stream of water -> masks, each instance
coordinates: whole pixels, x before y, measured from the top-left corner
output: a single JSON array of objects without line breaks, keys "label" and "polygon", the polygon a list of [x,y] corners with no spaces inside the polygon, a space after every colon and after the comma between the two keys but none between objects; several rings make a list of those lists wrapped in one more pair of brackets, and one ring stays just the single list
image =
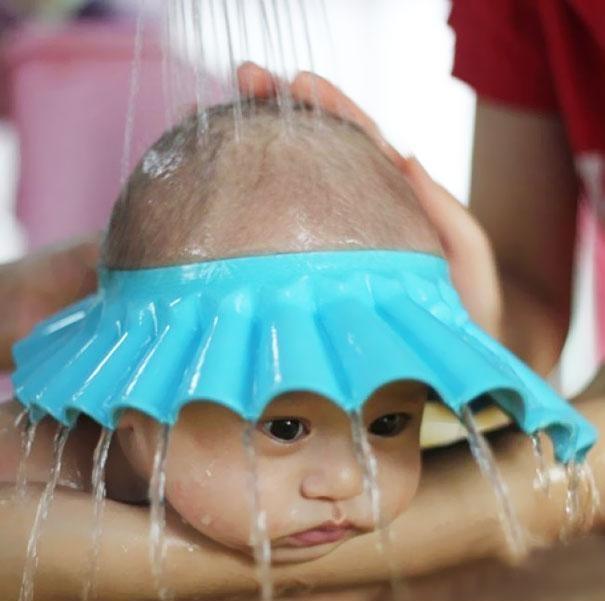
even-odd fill
[{"label": "stream of water", "polygon": [[49,509],[52,503],[61,470],[63,454],[70,431],[68,427],[59,425],[54,439],[53,450],[53,463],[48,481],[44,489],[38,504],[27,547],[26,556],[22,577],[22,582],[18,601],[32,601],[34,592],[34,580],[38,562],[38,544],[44,523],[48,516]]},{"label": "stream of water", "polygon": [[378,464],[367,435],[363,417],[361,412],[352,412],[351,417],[352,435],[358,461],[364,472],[364,488],[369,500],[373,523],[378,536],[378,551],[385,557],[388,566],[390,587],[393,598],[399,600],[411,598],[409,589],[405,586],[394,564],[391,537],[388,525],[384,523],[381,513],[381,495],[378,480]]},{"label": "stream of water", "polygon": [[503,528],[507,543],[514,557],[524,557],[527,551],[527,547],[523,530],[511,502],[508,488],[499,471],[490,448],[484,436],[480,433],[470,408],[466,405],[462,411],[461,420],[467,431],[470,449],[483,475],[490,484],[495,494],[500,521]]},{"label": "stream of water", "polygon": [[88,601],[97,597],[96,584],[98,575],[104,504],[106,494],[105,475],[105,468],[113,435],[113,431],[106,428],[102,428],[100,437],[93,456],[92,481],[93,509],[93,529],[90,552],[90,565],[88,577],[85,581],[82,596],[82,601]]},{"label": "stream of water", "polygon": [[274,591],[271,569],[271,545],[268,533],[266,512],[261,508],[260,489],[256,451],[254,442],[255,425],[251,423],[244,433],[244,445],[249,467],[249,488],[251,500],[251,539],[257,570],[257,575],[260,586],[260,595],[261,601],[273,601]]},{"label": "stream of water", "polygon": [[32,450],[37,430],[38,422],[33,422],[28,419],[22,434],[21,445],[21,451],[16,479],[16,495],[17,499],[22,499],[26,496],[27,488],[27,466]]},{"label": "stream of water", "polygon": [[546,462],[541,438],[542,432],[538,432],[530,436],[532,446],[532,450],[536,464],[536,479],[533,486],[548,496],[550,489],[550,476],[546,466]]},{"label": "stream of water", "polygon": [[150,517],[150,545],[149,549],[152,574],[154,582],[160,601],[169,601],[173,598],[171,591],[163,585],[163,577],[164,563],[166,554],[165,535],[166,520],[165,509],[166,463],[171,429],[170,425],[162,425],[159,434],[153,462],[152,474],[149,485]]}]

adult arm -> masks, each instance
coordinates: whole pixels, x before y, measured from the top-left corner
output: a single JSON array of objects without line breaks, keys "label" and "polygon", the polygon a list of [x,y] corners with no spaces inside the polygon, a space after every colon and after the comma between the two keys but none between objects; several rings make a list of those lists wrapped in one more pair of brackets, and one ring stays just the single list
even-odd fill
[{"label": "adult arm", "polygon": [[11,353],[12,344],[28,333],[37,321],[82,298],[96,289],[96,267],[99,251],[99,236],[93,237],[44,250],[28,256],[23,259],[0,266],[0,347],[0,372],[9,370],[13,367]]},{"label": "adult arm", "polygon": [[[466,447],[460,446],[431,453],[427,458],[420,490],[411,507],[391,525],[393,562],[406,577],[424,575],[449,566],[484,558],[509,558],[509,552],[498,520],[493,491],[480,474]],[[242,556],[219,547],[182,525],[173,515],[168,530],[168,552],[165,583],[177,594],[177,599],[213,599],[218,594],[254,594],[257,585],[254,567]],[[35,590],[52,598],[79,599],[83,579],[89,569],[88,552],[92,528],[92,503],[89,495],[60,489],[51,509],[40,544],[40,561]],[[144,600],[156,598],[149,567],[148,526],[148,509],[108,501],[105,509],[98,590],[102,598]],[[528,532],[527,540],[531,547],[545,546],[557,541],[564,522],[565,484],[561,479],[553,479],[549,498],[533,487],[536,466],[529,441],[520,433],[509,431],[498,434],[493,442],[499,466],[522,524]],[[309,587],[324,588],[356,586],[389,580],[388,562],[376,548],[377,535],[367,535],[348,542],[324,558],[303,564],[273,566],[273,574],[278,590]],[[37,498],[33,496],[20,503],[0,502],[0,528],[3,543],[0,547],[0,597],[14,598],[19,587],[24,553]],[[600,492],[605,493],[605,445],[603,441],[589,456]],[[601,429],[605,427],[605,403],[600,399],[581,403],[580,410]],[[603,530],[605,518],[599,513],[594,528]]]},{"label": "adult arm", "polygon": [[499,272],[503,298],[501,332],[504,343],[540,373],[547,375],[558,359],[569,328],[572,288],[572,275],[576,237],[576,212],[578,192],[573,162],[561,121],[553,114],[517,109],[478,98],[476,115],[470,206],[471,211],[481,224],[491,242]]}]

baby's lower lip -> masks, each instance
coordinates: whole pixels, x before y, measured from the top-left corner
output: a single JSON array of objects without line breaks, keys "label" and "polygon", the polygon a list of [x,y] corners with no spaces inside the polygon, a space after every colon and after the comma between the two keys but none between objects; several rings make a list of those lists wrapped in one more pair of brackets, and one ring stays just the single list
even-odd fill
[{"label": "baby's lower lip", "polygon": [[337,542],[350,535],[356,531],[353,528],[345,526],[346,527],[321,527],[305,531],[291,535],[287,538],[296,546],[313,546]]}]

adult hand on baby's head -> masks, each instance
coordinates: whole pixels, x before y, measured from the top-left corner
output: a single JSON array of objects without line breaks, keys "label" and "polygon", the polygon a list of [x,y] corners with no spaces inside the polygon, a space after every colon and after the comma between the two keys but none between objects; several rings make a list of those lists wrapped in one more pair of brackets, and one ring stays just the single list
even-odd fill
[{"label": "adult hand on baby's head", "polygon": [[453,282],[465,306],[474,320],[493,336],[499,337],[502,306],[501,293],[493,251],[487,236],[477,221],[448,191],[432,179],[416,158],[403,156],[385,140],[375,122],[338,88],[320,76],[309,72],[300,72],[290,84],[257,65],[248,61],[238,68],[239,87],[243,95],[261,98],[272,98],[283,92],[289,94],[294,102],[314,107],[354,123],[361,128],[405,175],[418,200],[436,231],[449,264]]},{"label": "adult hand on baby's head", "polygon": [[395,164],[401,167],[405,160],[385,139],[374,121],[337,87],[322,77],[313,73],[304,71],[299,73],[290,84],[272,74],[267,70],[251,62],[241,64],[237,72],[240,90],[245,95],[260,98],[269,98],[276,97],[280,90],[286,90],[295,102],[319,109],[356,124],[376,143]]},{"label": "adult hand on baby's head", "polygon": [[12,369],[11,347],[14,343],[29,332],[36,322],[94,291],[96,287],[96,268],[99,252],[99,237],[95,236],[61,247],[57,247],[36,253],[17,261],[0,266],[0,372]]}]

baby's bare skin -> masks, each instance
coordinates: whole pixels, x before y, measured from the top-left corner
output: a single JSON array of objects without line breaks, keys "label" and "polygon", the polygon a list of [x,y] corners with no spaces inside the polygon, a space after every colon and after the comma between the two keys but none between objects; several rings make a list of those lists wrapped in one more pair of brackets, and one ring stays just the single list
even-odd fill
[{"label": "baby's bare skin", "polygon": [[[286,131],[281,128],[266,139],[251,141],[252,147],[227,145],[211,176],[200,180],[196,155],[182,161],[167,177],[150,178],[141,172],[115,214],[105,250],[105,264],[118,268],[139,268],[258,253],[355,248],[398,248],[440,253],[439,243],[401,174],[356,130],[342,129],[346,149],[352,146],[347,170],[331,169],[327,182],[325,168],[334,158],[329,152],[308,163],[309,156],[326,148],[337,151],[332,130],[316,149],[312,144],[301,153]],[[461,460],[448,473],[441,468],[428,473],[424,483],[435,496],[424,494],[425,507],[412,504],[417,523],[400,518],[393,525],[398,536],[395,550],[414,574],[462,558],[494,554],[501,544],[494,523],[495,511],[472,462]],[[328,562],[299,572],[303,581],[325,587],[337,584],[365,584],[389,577],[382,558],[368,560],[357,574],[334,574],[334,566],[357,566],[357,559],[371,543],[355,545],[363,536],[333,552],[335,564]],[[450,528],[469,505],[485,494],[483,518],[497,537],[483,546],[468,533],[455,527],[448,540],[430,538],[436,512],[444,509],[438,501],[444,488],[456,489],[466,504],[450,505]],[[147,478],[121,455],[125,445],[114,445],[108,469],[109,490],[114,499],[140,502],[146,495]],[[74,433],[66,455],[67,466],[85,452],[89,458],[99,432],[95,426],[83,422]],[[31,464],[33,481],[45,481],[52,428],[44,428]],[[240,570],[244,578],[231,580],[232,592],[251,591],[252,567],[236,556],[219,565]],[[145,539],[131,565],[146,565],[146,534],[144,529],[137,534]],[[545,539],[552,535],[552,519],[544,514],[538,531]],[[197,590],[216,591],[217,582],[208,573],[204,582],[196,582]],[[15,438],[4,474],[16,468]],[[298,572],[276,569],[277,577],[288,583]],[[507,446],[503,453],[506,461],[524,462]],[[191,577],[172,582],[180,591],[194,583]],[[166,211],[166,201],[186,207],[183,212]],[[234,177],[233,165],[246,162],[240,177]],[[201,547],[200,556],[216,557],[216,551]],[[526,515],[534,515],[535,507],[527,499]],[[91,483],[83,476],[80,486],[87,491]],[[315,168],[317,179],[303,176]],[[430,552],[418,554],[424,544]],[[121,516],[119,504],[112,507]],[[408,538],[415,532],[413,543]]]},{"label": "baby's bare skin", "polygon": [[235,136],[232,113],[229,108],[215,109],[206,143],[199,146],[197,140],[197,123],[191,117],[179,130],[167,133],[152,151],[159,157],[169,155],[173,162],[155,160],[170,165],[162,171],[149,168],[144,159],[134,172],[125,193],[115,207],[104,250],[104,263],[111,268],[136,268],[188,263],[219,258],[285,252],[304,252],[320,250],[397,249],[442,254],[438,238],[419,205],[406,179],[365,134],[352,125],[326,117],[320,123],[310,110],[295,111],[291,125],[285,126],[277,109],[270,104],[245,108],[246,115],[239,140]]},{"label": "baby's bare skin", "polygon": [[[105,247],[104,264],[112,268],[143,268],[227,257],[275,252],[381,248],[409,249],[439,253],[439,244],[405,180],[366,136],[351,126],[331,119],[320,125],[311,111],[301,110],[289,130],[284,128],[277,108],[256,106],[248,119],[242,138],[236,142],[230,115],[211,116],[210,147],[197,148],[197,124],[186,123],[166,142],[155,146],[142,161],[114,212]],[[363,474],[354,452],[348,418],[336,418],[337,409],[310,411],[307,419],[317,432],[325,431],[330,449],[318,450],[309,465],[317,465],[314,473],[300,474],[300,483],[291,481],[298,469],[291,461],[287,471],[291,476],[282,482],[284,494],[290,487],[300,499],[291,498],[288,506],[267,509],[274,561],[299,561],[320,556],[335,546],[292,546],[292,534],[330,520],[347,524],[353,537],[374,529],[369,503],[363,492]],[[386,524],[404,509],[416,491],[419,475],[419,433],[425,387],[405,402],[406,394],[379,391],[365,409],[372,408],[366,427],[386,413],[397,411],[393,399],[406,410],[410,424],[406,426],[405,441],[375,445],[382,517]],[[231,547],[250,553],[250,520],[245,506],[225,517],[226,503],[239,495],[231,493],[223,500],[221,513],[210,509],[211,494],[193,487],[200,477],[176,478],[170,468],[189,447],[189,461],[201,465],[192,455],[194,446],[182,447],[178,425],[169,452],[167,498],[195,528]],[[158,426],[128,413],[123,417],[107,467],[107,490],[111,499],[133,503],[145,502]],[[65,457],[66,466],[77,459],[84,449],[92,451],[99,431],[85,419],[72,433]],[[30,466],[32,481],[44,481],[52,432],[44,425]],[[243,458],[212,442],[211,432],[199,432],[197,438],[229,454],[232,475],[244,493],[249,469]],[[268,507],[285,495],[266,494],[275,488],[262,475],[264,457],[259,453],[261,501]],[[158,153],[173,151],[176,144],[180,153],[164,174],[156,171],[149,158],[164,160]],[[235,437],[240,451],[243,428],[232,414],[228,419],[240,433],[220,434],[225,442]],[[304,405],[315,402],[305,398],[292,402],[286,413],[305,413]],[[17,467],[15,460],[5,468],[4,478],[10,480]],[[283,452],[266,448],[267,457],[277,456],[284,465]],[[220,416],[200,421],[200,427],[221,422]],[[76,485],[86,491],[91,484],[84,476]],[[286,399],[278,399],[283,409],[271,411],[282,416]],[[328,451],[331,462],[316,461]],[[188,473],[182,459],[178,474]],[[209,482],[218,495],[220,482]],[[197,499],[205,499],[203,512]]]},{"label": "baby's bare skin", "polygon": [[[409,508],[392,525],[395,561],[407,577],[430,574],[446,567],[473,560],[506,556],[506,546],[498,525],[492,490],[484,482],[466,448],[459,446],[431,453],[426,459],[419,493]],[[254,566],[237,553],[216,549],[170,518],[167,582],[180,599],[215,599],[218,592],[235,595],[253,594],[256,586]],[[92,511],[89,494],[60,489],[43,534],[37,590],[66,601],[80,599],[82,574],[88,569],[86,550],[90,540]],[[149,575],[147,509],[107,501],[99,587],[105,600],[124,598],[155,601],[157,597]],[[529,441],[521,433],[505,432],[496,437],[494,451],[522,523],[529,533],[532,546],[546,546],[557,541],[564,517],[565,485],[555,481],[547,503],[543,494],[529,486],[535,475],[535,464]],[[277,587],[300,585],[322,588],[361,585],[388,579],[384,558],[375,552],[375,535],[369,535],[342,546],[333,553],[315,562],[274,567],[273,573]],[[20,580],[24,549],[37,499],[36,493],[17,505],[11,502],[13,488],[4,487],[0,504],[0,529],[5,544],[0,545],[0,597],[8,599],[16,598]],[[605,427],[605,398],[579,403],[579,410],[598,427]],[[590,456],[600,492],[605,492],[605,442],[601,442]],[[432,597],[430,582],[426,580],[412,584],[420,599],[447,601],[451,598],[438,588]],[[463,575],[449,579],[453,591],[465,591],[468,584]],[[594,524],[595,531],[605,532],[605,515],[601,513]],[[443,487],[456,492],[443,502]]]}]

